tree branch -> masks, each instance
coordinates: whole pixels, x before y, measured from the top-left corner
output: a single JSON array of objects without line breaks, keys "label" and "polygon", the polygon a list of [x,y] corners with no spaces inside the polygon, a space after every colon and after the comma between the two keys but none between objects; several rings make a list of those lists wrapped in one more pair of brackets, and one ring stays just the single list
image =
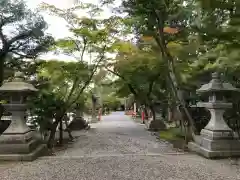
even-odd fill
[{"label": "tree branch", "polygon": [[[67,109],[68,109],[75,103],[76,103],[79,98],[83,92],[89,84],[91,81],[97,69],[97,68],[102,60],[103,60],[104,56],[105,52],[104,54],[106,47],[106,45],[105,45],[102,50],[102,54],[103,53],[96,64],[94,66],[91,74],[88,79],[84,84],[83,86],[78,93],[77,97],[71,102],[70,103],[70,98],[74,91],[76,87],[72,86],[72,88],[68,97],[68,102],[66,102],[70,104],[69,105]],[[77,79],[74,84],[76,84],[75,86],[77,85],[78,79]]]},{"label": "tree branch", "polygon": [[0,28],[0,38],[2,42],[2,50],[0,52],[3,53],[7,51],[7,41],[2,31],[2,28]]},{"label": "tree branch", "polygon": [[[97,68],[102,60],[103,60],[104,56],[104,53],[101,58],[99,60],[95,65],[91,74],[89,78],[85,83],[84,85],[80,90],[77,96],[74,101],[70,103],[69,108],[75,103],[76,103],[79,98],[83,92],[89,84],[91,81],[93,77],[93,76],[95,73],[97,69]],[[105,46],[104,50],[106,48]]]},{"label": "tree branch", "polygon": [[[83,61],[84,52],[85,52],[87,45],[87,41],[84,37],[83,39],[84,43],[82,52],[80,57],[80,61]],[[75,42],[77,46],[78,50],[79,48],[76,42]]]},{"label": "tree branch", "polygon": [[150,81],[148,90],[147,97],[151,97],[150,96],[153,90],[154,85],[158,78],[162,73],[162,71],[159,71],[156,75],[151,78]]},{"label": "tree branch", "polygon": [[110,69],[106,66],[105,65],[105,69],[115,75],[126,81],[126,79],[122,76],[116,72]]},{"label": "tree branch", "polygon": [[147,96],[147,98],[150,98],[150,96],[152,92],[155,81],[154,80],[150,82],[149,85]]},{"label": "tree branch", "polygon": [[[73,93],[77,85],[80,78],[79,76],[78,76],[74,79],[73,84],[68,96],[65,96],[67,97],[63,99],[68,99],[69,100]],[[84,43],[84,45],[83,49],[81,53],[81,57],[80,61],[82,62],[83,60],[83,56],[85,52],[86,48],[86,43]],[[75,40],[74,42],[76,43]]]},{"label": "tree branch", "polygon": [[15,50],[19,50],[20,47],[25,45],[29,43],[27,40],[23,42],[18,44],[18,46],[14,47],[10,47],[9,52],[11,52]]},{"label": "tree branch", "polygon": [[[122,76],[118,73],[114,71],[113,71],[107,67],[105,65],[105,69],[115,75],[119,77],[125,81],[126,82],[127,82],[125,78],[125,77]],[[138,95],[136,91],[132,86],[131,84],[127,83],[126,83],[128,87],[131,92],[132,93],[133,93],[136,98]]]},{"label": "tree branch", "polygon": [[19,40],[22,40],[27,38],[32,34],[33,30],[29,30],[31,31],[24,32],[18,35],[17,35],[10,40],[9,40],[7,44],[8,44],[9,47],[15,42]]},{"label": "tree branch", "polygon": [[[2,19],[0,24],[0,28],[1,28],[7,24],[12,23],[13,23],[13,20],[15,15],[11,15],[13,16],[5,17],[5,19]],[[2,15],[2,17],[3,17],[3,16]]]}]

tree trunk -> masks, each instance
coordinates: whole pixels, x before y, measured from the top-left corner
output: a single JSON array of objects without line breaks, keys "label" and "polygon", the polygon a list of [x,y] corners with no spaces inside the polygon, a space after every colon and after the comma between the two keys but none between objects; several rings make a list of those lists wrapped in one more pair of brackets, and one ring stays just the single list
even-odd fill
[{"label": "tree trunk", "polygon": [[169,122],[170,122],[174,121],[173,117],[173,113],[172,108],[170,105],[167,110],[168,123]]},{"label": "tree trunk", "polygon": [[60,123],[59,126],[59,145],[62,145],[63,143],[63,122],[62,117],[59,122]]},{"label": "tree trunk", "polygon": [[5,55],[0,55],[0,86],[1,86],[4,80],[4,65]]},{"label": "tree trunk", "polygon": [[144,114],[144,120],[148,120],[148,112],[146,107],[144,107],[144,112],[145,116]]},{"label": "tree trunk", "polygon": [[74,139],[71,133],[70,127],[69,129],[68,126],[68,122],[66,118],[65,117],[64,122],[65,122],[66,130],[68,133],[69,137],[71,141]]},{"label": "tree trunk", "polygon": [[179,106],[178,109],[181,114],[186,117],[190,124],[192,129],[193,135],[195,135],[196,129],[195,124],[187,108],[186,108],[184,100],[179,96],[178,91],[179,90],[180,90],[179,82],[177,78],[177,73],[175,69],[174,60],[167,47],[163,30],[164,26],[164,20],[156,11],[156,16],[158,20],[158,25],[157,23],[159,30],[159,34],[155,36],[155,39],[161,50],[161,54],[166,63],[168,70],[167,75],[167,79],[169,83],[169,86],[171,90],[171,93],[175,101]]},{"label": "tree trunk", "polygon": [[[175,67],[168,65],[168,71],[167,76],[169,84],[169,86],[171,90],[172,97],[174,98],[175,102],[178,106],[177,105],[177,109],[182,116],[180,117],[183,117],[179,120],[181,120],[183,124],[184,123],[184,119],[183,118],[186,117],[191,126],[193,134],[194,137],[196,130],[195,124],[187,108],[186,107],[184,99],[179,95],[178,90],[180,89],[175,73],[174,75],[174,70],[171,69]],[[172,57],[166,57],[169,59]]]},{"label": "tree trunk", "polygon": [[157,120],[156,119],[156,113],[154,108],[153,105],[150,105],[150,109],[152,113],[153,121]]},{"label": "tree trunk", "polygon": [[59,122],[56,118],[56,120],[51,126],[51,130],[49,138],[47,143],[47,147],[50,149],[52,149],[54,144],[55,137],[56,129],[59,123]]},{"label": "tree trunk", "polygon": [[96,103],[94,102],[92,102],[92,121],[96,121]]},{"label": "tree trunk", "polygon": [[[0,55],[0,85],[1,87],[4,80],[4,65],[5,55]],[[4,109],[0,104],[0,121],[2,116],[3,115]]]}]

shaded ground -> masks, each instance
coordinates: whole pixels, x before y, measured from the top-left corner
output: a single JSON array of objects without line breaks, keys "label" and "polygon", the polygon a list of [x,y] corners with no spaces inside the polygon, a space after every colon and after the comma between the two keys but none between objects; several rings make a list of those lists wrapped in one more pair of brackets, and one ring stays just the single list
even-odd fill
[{"label": "shaded ground", "polygon": [[0,163],[0,179],[5,180],[93,180],[166,180],[231,180],[240,179],[239,170],[239,166],[231,166],[228,160],[210,161],[193,154],[187,154],[177,153],[170,144],[164,141],[157,141],[155,137],[145,130],[143,125],[135,123],[128,117],[124,116],[122,112],[117,112],[103,118],[101,122],[94,124],[92,129],[88,132],[82,131],[73,133],[78,137],[75,143],[69,145],[66,150],[57,152],[56,156],[48,157],[43,157],[33,162],[18,163],[13,166],[5,166],[1,169]]}]

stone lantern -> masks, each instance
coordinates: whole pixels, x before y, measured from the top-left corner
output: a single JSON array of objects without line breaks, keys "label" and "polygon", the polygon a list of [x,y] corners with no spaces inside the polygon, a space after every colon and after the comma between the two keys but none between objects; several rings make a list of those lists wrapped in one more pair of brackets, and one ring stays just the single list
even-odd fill
[{"label": "stone lantern", "polygon": [[208,102],[201,102],[197,103],[197,107],[204,107],[209,110],[211,114],[211,118],[209,122],[204,129],[202,129],[199,136],[194,137],[194,142],[190,142],[188,145],[189,149],[198,153],[208,158],[216,158],[236,156],[240,155],[240,141],[234,138],[234,134],[231,128],[230,129],[223,117],[225,110],[232,107],[232,103],[226,101],[224,94],[229,93],[240,91],[238,89],[233,87],[230,83],[222,83],[217,72],[212,74],[212,79],[209,83],[204,85],[199,89],[198,88],[197,93],[208,95]]},{"label": "stone lantern", "polygon": [[3,133],[0,137],[0,160],[32,160],[38,156],[38,155],[46,146],[42,145],[37,132],[29,128],[26,124],[26,118],[25,118],[27,107],[27,97],[37,91],[35,87],[28,83],[24,82],[23,74],[19,72],[16,72],[14,78],[11,82],[7,82],[3,84],[0,88],[0,92],[6,103],[3,105],[6,111],[10,112],[12,116],[10,125]]}]

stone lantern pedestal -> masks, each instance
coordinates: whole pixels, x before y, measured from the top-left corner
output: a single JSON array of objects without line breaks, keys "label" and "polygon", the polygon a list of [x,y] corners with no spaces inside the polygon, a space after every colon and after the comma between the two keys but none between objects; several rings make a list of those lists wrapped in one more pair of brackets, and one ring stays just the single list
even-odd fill
[{"label": "stone lantern pedestal", "polygon": [[199,136],[194,137],[194,142],[190,142],[188,145],[189,149],[198,153],[208,158],[221,158],[235,156],[240,156],[240,141],[234,138],[234,133],[229,127],[224,120],[223,115],[226,109],[232,107],[232,103],[226,102],[224,98],[224,93],[229,93],[233,91],[239,91],[228,83],[223,83],[221,82],[217,73],[212,73],[212,79],[209,83],[204,85],[196,91],[199,93],[204,93],[209,95],[209,102],[201,102],[196,105],[199,107],[204,107],[209,110],[211,114],[211,118],[209,122],[206,127],[202,129]]},{"label": "stone lantern pedestal", "polygon": [[21,73],[16,73],[14,78],[12,82],[8,82],[4,84],[0,87],[0,92],[3,96],[7,102],[7,103],[3,105],[6,111],[10,112],[12,116],[10,125],[3,133],[0,137],[0,160],[12,160],[29,161],[33,160],[44,150],[46,146],[41,143],[40,135],[35,131],[29,128],[26,124],[26,120],[25,116],[27,108],[26,101],[27,96],[36,91],[38,91],[32,85],[24,82],[23,77]]}]

